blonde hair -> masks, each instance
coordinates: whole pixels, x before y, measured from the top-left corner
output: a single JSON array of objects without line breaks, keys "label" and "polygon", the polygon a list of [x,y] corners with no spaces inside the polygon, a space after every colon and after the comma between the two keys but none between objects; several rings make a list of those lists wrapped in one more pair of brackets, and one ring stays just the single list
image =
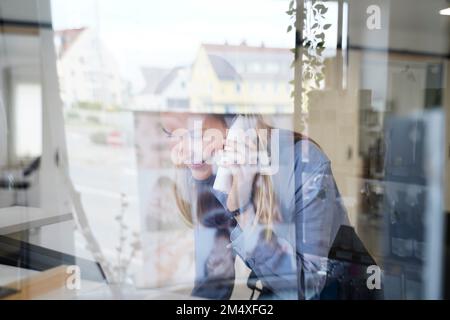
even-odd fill
[{"label": "blonde hair", "polygon": [[[255,224],[258,222],[267,226],[266,231],[266,236],[270,238],[272,226],[276,222],[281,222],[281,216],[274,190],[272,179],[269,175],[256,174],[253,184],[252,200],[255,210]],[[182,193],[178,185],[179,183],[187,188],[187,178],[182,181],[178,180],[174,185],[174,191],[177,205],[181,213],[182,218],[189,226],[193,227],[193,216],[191,210],[191,204],[182,198]],[[265,130],[257,130],[256,129],[259,141],[259,145],[269,151],[270,141],[270,131],[272,128],[264,122],[260,116],[255,116],[257,120],[257,129],[266,129],[266,134],[261,134]]]}]

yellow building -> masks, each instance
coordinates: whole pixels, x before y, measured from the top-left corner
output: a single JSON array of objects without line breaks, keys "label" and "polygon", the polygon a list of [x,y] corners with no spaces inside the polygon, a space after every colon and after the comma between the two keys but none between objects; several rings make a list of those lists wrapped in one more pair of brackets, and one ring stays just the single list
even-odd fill
[{"label": "yellow building", "polygon": [[263,45],[258,47],[250,46],[243,43],[239,45],[232,45],[202,44],[192,67],[190,86],[190,109],[194,112],[237,113],[293,113],[293,100],[290,96],[292,89],[289,81],[293,79],[293,71],[290,67],[293,57],[289,49],[281,48],[270,48]]}]

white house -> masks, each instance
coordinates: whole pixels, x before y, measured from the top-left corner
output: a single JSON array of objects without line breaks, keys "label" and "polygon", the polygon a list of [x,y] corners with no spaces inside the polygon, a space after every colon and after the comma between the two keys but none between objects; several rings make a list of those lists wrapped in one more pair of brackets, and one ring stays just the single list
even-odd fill
[{"label": "white house", "polygon": [[190,78],[190,67],[179,66],[171,69],[165,69],[148,67],[141,69],[145,80],[145,87],[140,94],[135,97],[135,108],[141,110],[155,110],[160,111],[165,110],[180,111],[189,110],[190,106],[189,92]]},{"label": "white house", "polygon": [[87,28],[80,28],[78,29],[69,29],[57,31],[55,33],[56,48],[58,56],[57,63],[61,94],[62,99],[66,108],[71,107],[80,102],[95,103],[101,103],[103,106],[111,108],[120,106],[124,103],[123,94],[123,83],[119,73],[118,65],[113,56],[102,43],[97,34],[94,30]]}]

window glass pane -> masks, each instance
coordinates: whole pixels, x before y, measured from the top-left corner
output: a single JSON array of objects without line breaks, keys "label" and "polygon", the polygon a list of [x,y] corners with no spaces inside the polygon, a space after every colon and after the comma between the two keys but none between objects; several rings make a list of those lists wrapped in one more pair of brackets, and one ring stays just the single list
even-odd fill
[{"label": "window glass pane", "polygon": [[20,158],[29,158],[39,156],[42,151],[42,122],[41,89],[38,84],[17,83],[16,85],[14,98],[15,104],[14,108],[15,128],[15,136],[17,140],[15,145],[16,151],[16,156]]},{"label": "window glass pane", "polygon": [[[14,275],[19,267],[32,279],[33,271],[81,274],[81,288],[58,291],[57,298],[160,298],[347,300],[358,299],[448,299],[448,215],[450,211],[449,110],[450,106],[449,63],[450,54],[448,0],[408,0],[251,0],[241,1],[179,0],[157,2],[140,0],[35,0],[3,0],[0,4],[0,261],[0,273]],[[4,246],[13,248],[12,253],[1,251]]]}]

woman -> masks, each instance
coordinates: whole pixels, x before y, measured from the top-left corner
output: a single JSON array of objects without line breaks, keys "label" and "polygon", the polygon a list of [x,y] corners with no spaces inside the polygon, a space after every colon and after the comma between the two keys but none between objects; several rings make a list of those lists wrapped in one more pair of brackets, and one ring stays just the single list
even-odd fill
[{"label": "woman", "polygon": [[[271,128],[258,117],[254,117],[254,130],[236,140],[227,139],[227,131],[237,118],[211,114],[197,115],[166,113],[161,116],[162,129],[170,140],[172,161],[179,167],[175,193],[182,218],[195,229],[196,253],[196,283],[192,295],[218,299],[229,299],[234,285],[234,271],[230,270],[237,255],[252,270],[251,277],[261,281],[262,286],[260,298],[271,299],[309,299],[318,297],[326,281],[327,256],[340,225],[349,225],[347,214],[341,202],[340,196],[331,171],[330,161],[316,143],[302,135],[288,131]],[[218,168],[227,168],[231,173],[231,187],[225,192],[214,187]],[[270,158],[270,170],[260,164],[263,157]],[[222,251],[222,263],[220,258],[210,256]],[[215,241],[215,234],[221,234],[221,241]],[[221,264],[229,267],[218,270]],[[228,233],[227,241],[222,241]]]}]

